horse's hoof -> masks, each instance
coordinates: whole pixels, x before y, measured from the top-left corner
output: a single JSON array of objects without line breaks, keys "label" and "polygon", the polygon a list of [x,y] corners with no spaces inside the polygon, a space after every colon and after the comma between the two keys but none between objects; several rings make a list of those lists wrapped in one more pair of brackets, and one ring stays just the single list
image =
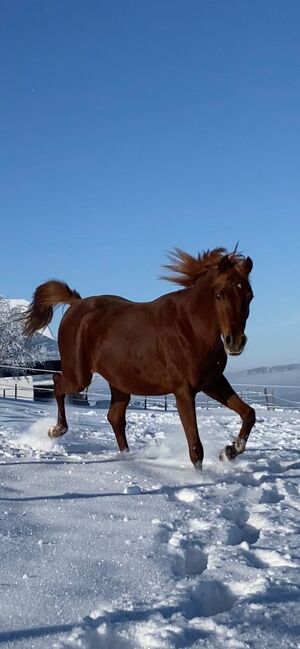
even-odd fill
[{"label": "horse's hoof", "polygon": [[219,461],[223,462],[224,461],[228,460],[229,459],[226,452],[226,449],[224,449],[220,452],[219,457]]},{"label": "horse's hoof", "polygon": [[52,438],[57,438],[63,435],[67,432],[67,428],[66,427],[64,428],[58,425],[53,425],[55,426],[50,427],[48,431],[48,434],[49,438],[54,439]]},{"label": "horse's hoof", "polygon": [[231,445],[227,445],[221,452],[219,456],[219,460],[221,461],[228,460],[230,461],[234,459],[239,455],[245,451],[246,443],[245,439],[237,438]]},{"label": "horse's hoof", "polygon": [[202,465],[202,461],[198,460],[197,462],[193,463],[194,465],[195,470],[198,471],[202,471],[203,467]]},{"label": "horse's hoof", "polygon": [[219,456],[219,460],[222,461],[230,461],[234,459],[238,454],[234,445],[234,444],[226,446],[220,453]]}]

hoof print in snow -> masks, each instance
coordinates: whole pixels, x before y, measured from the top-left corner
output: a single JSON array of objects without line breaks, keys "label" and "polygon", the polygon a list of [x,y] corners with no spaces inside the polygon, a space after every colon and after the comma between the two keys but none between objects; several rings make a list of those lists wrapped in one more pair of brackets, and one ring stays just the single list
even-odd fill
[{"label": "hoof print in snow", "polygon": [[190,590],[187,606],[189,613],[188,615],[189,619],[196,616],[210,617],[229,610],[231,609],[237,600],[237,596],[232,592],[228,586],[217,580],[208,580],[206,581],[202,581],[194,588]]},{"label": "hoof print in snow", "polygon": [[258,525],[255,525],[255,516],[252,516],[251,524],[249,523],[250,517],[249,512],[241,506],[239,507],[230,509],[229,507],[224,508],[223,512],[223,516],[226,520],[232,522],[228,530],[227,545],[238,545],[245,542],[249,545],[255,544],[259,538],[261,530]]},{"label": "hoof print in snow", "polygon": [[206,570],[208,561],[207,555],[203,552],[199,546],[191,544],[181,550],[178,554],[174,556],[173,569],[174,574],[181,577],[195,576],[202,574]]},{"label": "hoof print in snow", "polygon": [[142,493],[142,492],[139,486],[135,484],[129,484],[131,485],[127,485],[124,490],[124,494],[131,495],[137,495]]}]

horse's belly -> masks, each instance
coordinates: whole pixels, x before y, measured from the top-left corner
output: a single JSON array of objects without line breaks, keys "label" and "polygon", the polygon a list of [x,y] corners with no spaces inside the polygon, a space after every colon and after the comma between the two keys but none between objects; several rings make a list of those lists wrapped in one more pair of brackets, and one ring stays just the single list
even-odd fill
[{"label": "horse's belly", "polygon": [[111,385],[128,394],[134,394],[147,396],[174,393],[185,383],[189,383],[197,392],[204,389],[219,375],[223,373],[226,363],[226,355],[223,348],[201,357],[187,349],[183,352],[177,348],[175,344],[166,352],[161,345],[155,343],[157,339],[153,336],[143,341],[143,345],[138,341],[133,345],[131,340],[128,344],[122,339],[116,340],[113,346],[110,341],[103,340],[98,347],[92,370],[102,375]]},{"label": "horse's belly", "polygon": [[165,394],[173,391],[173,386],[168,379],[167,369],[165,365],[158,360],[152,357],[151,362],[143,362],[136,358],[122,358],[122,355],[110,355],[109,359],[105,358],[105,353],[98,356],[97,362],[92,369],[101,375],[114,387],[128,394],[134,394],[147,396]]},{"label": "horse's belly", "polygon": [[94,370],[103,376],[108,382],[110,384],[121,391],[127,394],[132,394],[148,396],[155,395],[166,394],[172,392],[172,390],[164,380],[158,380],[150,375],[146,377],[137,369],[136,370],[132,369],[124,371],[122,368],[119,372],[111,372],[108,368],[98,367]]}]

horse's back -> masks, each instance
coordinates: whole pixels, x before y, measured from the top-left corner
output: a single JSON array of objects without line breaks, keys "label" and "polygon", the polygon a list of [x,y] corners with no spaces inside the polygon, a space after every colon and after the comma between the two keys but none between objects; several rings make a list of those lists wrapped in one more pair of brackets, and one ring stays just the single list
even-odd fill
[{"label": "horse's back", "polygon": [[118,310],[123,307],[134,303],[120,296],[108,295],[101,296],[92,296],[75,301],[68,309],[63,318],[61,324],[65,321],[70,321],[74,319],[79,319],[88,314],[94,311],[105,311]]},{"label": "horse's back", "polygon": [[61,321],[58,333],[58,340],[63,339],[65,336],[72,337],[76,334],[77,340],[82,328],[85,328],[87,322],[94,320],[98,321],[102,320],[111,319],[115,314],[120,312],[133,303],[126,299],[119,296],[104,295],[102,296],[95,296],[79,299],[68,308]]}]

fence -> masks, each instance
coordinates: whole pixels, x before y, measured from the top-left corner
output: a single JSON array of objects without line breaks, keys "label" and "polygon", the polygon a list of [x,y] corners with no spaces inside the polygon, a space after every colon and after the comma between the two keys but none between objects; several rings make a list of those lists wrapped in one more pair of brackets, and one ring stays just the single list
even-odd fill
[{"label": "fence", "polygon": [[[300,410],[300,386],[278,385],[236,384],[232,382],[232,385],[241,398],[247,403],[272,410],[277,409]],[[7,381],[8,377],[0,381],[0,398],[24,399],[24,392],[28,391],[27,399],[33,399],[37,401],[54,398],[54,389],[49,370],[45,370],[22,367],[0,365],[0,369],[7,368],[24,372],[29,369],[31,373],[37,372],[36,381],[29,387],[19,386],[17,380],[10,376],[10,385],[3,384],[3,380]],[[176,410],[176,403],[173,395],[166,395],[154,397],[142,397],[133,395],[129,407],[134,407],[142,409]],[[79,394],[69,395],[67,399],[78,404],[85,404],[94,403],[98,407],[108,407],[111,397],[110,393],[92,390],[93,380],[91,386]],[[195,405],[207,409],[220,404],[207,397],[202,393],[198,393]],[[291,392],[297,395],[298,399],[290,398]]]}]

